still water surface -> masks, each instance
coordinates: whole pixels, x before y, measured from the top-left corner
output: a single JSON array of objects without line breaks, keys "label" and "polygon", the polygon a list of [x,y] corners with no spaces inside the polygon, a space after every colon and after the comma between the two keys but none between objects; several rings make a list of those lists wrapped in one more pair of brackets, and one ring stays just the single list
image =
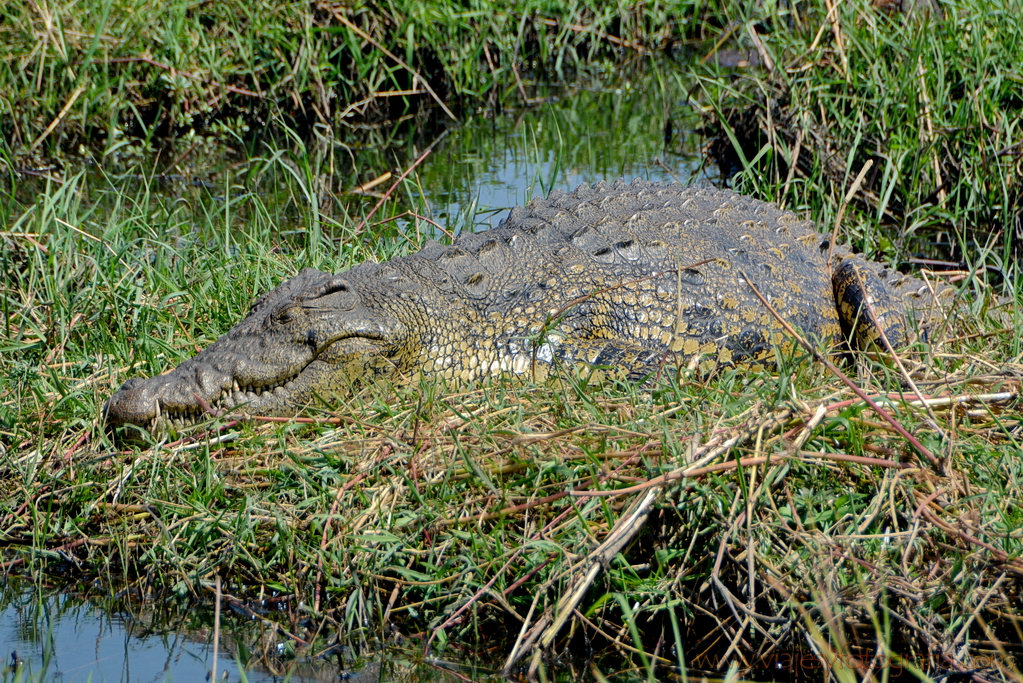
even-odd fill
[{"label": "still water surface", "polygon": [[[204,681],[212,669],[213,655],[208,638],[176,631],[156,632],[122,613],[105,612],[88,602],[65,595],[40,596],[28,591],[8,602],[0,612],[0,642],[9,667],[14,660],[22,660],[24,680],[41,680],[69,683],[77,681],[108,682]],[[218,671],[227,671],[230,680],[239,681],[238,667],[233,657],[219,656]],[[247,677],[249,681],[262,683],[276,680],[271,675],[249,670]]]},{"label": "still water surface", "polygon": [[[0,668],[0,681],[7,682],[102,683],[160,683],[208,681],[213,668],[212,625],[197,626],[195,616],[180,611],[170,619],[166,613],[154,621],[149,614],[102,608],[92,602],[67,594],[40,595],[34,591],[13,591],[8,588],[0,591],[0,645],[7,661]],[[381,683],[395,680],[437,683],[497,678],[489,672],[442,660],[424,660],[396,649],[374,652],[368,657],[358,657],[344,648],[320,658],[297,657],[279,642],[280,655],[265,657],[257,653],[266,634],[227,618],[221,630],[216,660],[217,682],[275,683],[285,681],[308,683],[345,680],[351,683]]]}]

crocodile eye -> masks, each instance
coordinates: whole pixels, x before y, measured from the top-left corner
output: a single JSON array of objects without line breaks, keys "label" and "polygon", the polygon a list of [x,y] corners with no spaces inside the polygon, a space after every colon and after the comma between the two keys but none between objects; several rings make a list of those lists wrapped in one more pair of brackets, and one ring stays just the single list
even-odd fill
[{"label": "crocodile eye", "polygon": [[299,316],[299,306],[291,305],[276,309],[271,316],[271,322],[274,324],[282,325],[290,323],[296,320]]}]

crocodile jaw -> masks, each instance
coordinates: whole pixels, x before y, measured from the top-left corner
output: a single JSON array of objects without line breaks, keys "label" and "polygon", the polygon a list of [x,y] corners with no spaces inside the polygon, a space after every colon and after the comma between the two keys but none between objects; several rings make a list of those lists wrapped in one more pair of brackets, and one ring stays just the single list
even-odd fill
[{"label": "crocodile jaw", "polygon": [[[384,374],[391,365],[375,339],[347,338],[330,344],[303,365],[259,366],[257,373],[248,359],[237,359],[233,373],[203,361],[205,352],[179,366],[167,374],[147,379],[138,378],[127,381],[104,405],[103,414],[107,424],[113,426],[132,424],[154,429],[166,423],[183,426],[230,411],[246,415],[293,416],[318,399],[347,389],[361,373]],[[261,381],[251,381],[252,376],[258,376]]]}]

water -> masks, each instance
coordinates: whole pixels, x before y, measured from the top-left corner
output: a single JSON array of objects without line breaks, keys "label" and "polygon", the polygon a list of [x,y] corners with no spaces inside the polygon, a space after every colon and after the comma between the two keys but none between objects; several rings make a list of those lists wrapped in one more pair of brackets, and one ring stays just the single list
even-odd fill
[{"label": "water", "polygon": [[[543,105],[493,116],[487,113],[469,114],[460,124],[440,132],[407,134],[404,139],[381,141],[370,136],[357,145],[339,145],[330,164],[317,160],[317,167],[333,169],[328,179],[337,195],[391,169],[407,166],[420,150],[437,141],[434,151],[416,171],[428,215],[450,233],[496,226],[512,207],[555,189],[570,190],[580,184],[624,177],[706,184],[714,180],[714,170],[703,167],[698,115],[689,108],[685,85],[677,73],[649,71],[549,92]],[[194,610],[153,615],[151,607],[101,604],[67,593],[24,592],[7,586],[0,601],[0,654],[6,662],[0,681],[119,682],[206,681],[214,664],[212,613]],[[228,619],[221,633],[217,672],[231,681],[296,681],[336,680],[357,664],[334,657],[315,660],[274,656],[278,642],[257,624],[242,628],[237,619]],[[187,175],[215,178],[207,184],[181,184],[155,189],[174,200],[176,193],[223,203],[216,187],[223,168],[211,171],[194,160]],[[273,213],[283,235],[303,222],[302,211],[295,208],[297,192],[287,191]],[[444,678],[444,666],[408,662],[418,680]],[[395,655],[386,655],[392,669],[373,664],[365,674],[379,681],[397,678]],[[123,177],[126,185],[153,173],[141,165]],[[117,192],[109,188],[86,194],[99,205]],[[9,669],[14,657],[21,662],[16,673]],[[270,190],[260,201],[277,202]],[[28,181],[21,190],[31,195],[33,188]],[[346,198],[374,204],[374,198]],[[393,180],[377,187],[382,192]]]},{"label": "water", "polygon": [[692,131],[700,125],[700,117],[688,107],[685,91],[677,81],[674,89],[659,89],[653,72],[644,72],[606,88],[581,88],[564,97],[553,97],[541,106],[495,118],[475,115],[449,134],[440,147],[423,165],[425,197],[438,220],[452,229],[483,229],[497,225],[513,207],[555,189],[571,190],[583,183],[637,178],[703,184],[718,180],[716,169],[704,167],[700,138]]},{"label": "water", "polygon": [[[41,593],[36,590],[14,590],[9,586],[0,590],[0,649],[5,661],[0,667],[0,681],[72,683],[189,683],[208,680],[214,666],[212,614],[172,608],[157,615],[153,607],[107,606],[67,593]],[[441,660],[422,660],[417,652],[388,648],[357,658],[349,648],[338,647],[319,657],[295,657],[292,649],[255,623],[231,619],[229,611],[223,618],[216,661],[217,682],[278,683],[282,681],[305,683],[345,680],[350,683],[395,681],[448,682],[467,675],[473,680],[493,677],[484,671]]]},{"label": "water", "polygon": [[[43,680],[70,683],[78,681],[133,683],[140,682],[202,681],[211,673],[213,657],[208,635],[175,631],[168,625],[161,629],[153,630],[122,612],[105,611],[87,601],[64,595],[39,596],[33,592],[26,592],[15,597],[0,610],[0,647],[9,668],[14,659],[22,660],[23,680]],[[219,655],[217,669],[228,673],[229,681],[240,680],[236,660],[228,655]],[[262,683],[276,680],[272,675],[251,671],[246,673],[249,681]]]}]

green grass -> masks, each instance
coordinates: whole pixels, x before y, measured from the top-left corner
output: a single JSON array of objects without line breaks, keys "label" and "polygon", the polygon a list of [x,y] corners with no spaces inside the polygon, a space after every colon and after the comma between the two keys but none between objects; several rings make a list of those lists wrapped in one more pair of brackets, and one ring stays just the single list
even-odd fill
[{"label": "green grass", "polygon": [[[916,254],[940,255],[1000,274],[1010,283],[1016,279],[1021,236],[1023,140],[1023,27],[1016,19],[1023,5],[1012,0],[991,3],[943,2],[943,18],[884,15],[867,3],[840,3],[835,29],[811,6],[770,14],[758,8],[743,16],[743,26],[755,25],[764,33],[765,49],[775,64],[774,70],[751,70],[740,79],[725,79],[709,68],[699,77],[721,136],[716,152],[733,157],[742,169],[757,160],[737,184],[741,189],[809,213],[830,228],[856,176],[865,171],[863,183],[850,199],[859,219],[845,222],[842,232],[861,250],[896,263]],[[749,36],[742,36],[744,48],[753,49]]]},{"label": "green grass", "polygon": [[619,58],[620,41],[645,45],[625,49],[631,55],[682,40],[694,31],[698,2],[670,2],[636,6],[599,2],[562,3],[549,0],[450,3],[397,0],[385,3],[285,2],[146,3],[139,0],[94,0],[39,3],[15,0],[0,8],[0,136],[9,141],[11,153],[29,165],[41,155],[77,155],[79,143],[110,152],[139,139],[158,147],[162,137],[183,135],[250,136],[278,115],[299,129],[344,127],[403,115],[409,109],[432,108],[444,119],[467,103],[469,112],[481,101],[498,104],[517,91],[515,79],[543,73],[543,80],[563,81],[581,70],[609,70]]},{"label": "green grass", "polygon": [[[799,18],[721,10],[721,21],[756,21],[782,71],[725,72],[697,65],[655,69],[613,83],[643,96],[577,96],[591,108],[553,105],[498,121],[492,137],[466,124],[369,223],[421,206],[426,189],[462,187],[520,125],[531,132],[509,144],[531,146],[536,191],[563,183],[569,169],[610,177],[625,171],[625,157],[655,155],[657,133],[694,107],[731,133],[748,162],[735,184],[833,226],[851,183],[868,158],[874,169],[845,210],[841,231],[870,254],[900,263],[921,235],[943,235],[966,254],[960,314],[953,328],[899,354],[924,394],[992,397],[924,410],[911,404],[898,369],[877,358],[844,367],[869,393],[893,395],[888,411],[939,460],[931,464],[825,370],[801,353],[767,369],[729,371],[712,378],[667,377],[653,390],[565,381],[541,385],[371,387],[301,421],[218,426],[194,441],[114,445],[97,422],[101,403],[128,377],[160,373],[207,345],[241,317],[252,298],[307,264],[332,270],[410,250],[435,229],[419,219],[356,230],[376,200],[339,195],[422,152],[419,130],[396,125],[344,138],[345,151],[295,132],[296,110],[269,109],[274,130],[258,137],[223,129],[235,152],[221,153],[206,135],[188,137],[154,163],[137,140],[85,150],[96,166],[54,168],[49,179],[13,173],[35,131],[46,128],[78,81],[55,66],[56,37],[6,59],[7,77],[43,104],[5,117],[22,137],[0,144],[9,169],[0,203],[3,270],[0,337],[0,560],[9,570],[132,589],[136,595],[212,606],[216,576],[244,605],[281,594],[314,625],[275,621],[274,634],[313,654],[334,637],[372,646],[415,634],[452,656],[472,650],[500,660],[510,650],[525,618],[535,622],[570,590],[586,559],[645,494],[585,495],[657,483],[662,475],[698,468],[665,484],[642,529],[604,566],[555,644],[556,652],[598,652],[601,676],[656,678],[682,660],[698,674],[770,676],[821,661],[816,652],[875,659],[875,675],[926,678],[948,668],[1000,665],[991,678],[1019,681],[1017,641],[1023,466],[1018,405],[1021,345],[1018,307],[997,305],[1017,284],[1015,221],[1019,213],[1018,102],[1011,97],[1021,58],[1017,25],[985,5],[945,5],[948,23],[933,29],[853,3],[839,6],[849,78],[836,74],[842,59],[829,28],[810,52],[826,10],[799,4]],[[467,101],[499,87],[502,101],[518,92],[507,66],[493,84],[461,32],[484,21],[439,4],[428,11],[458,15],[461,25],[421,13],[403,24],[356,11],[405,60],[409,45],[457,44],[444,68]],[[205,28],[188,50],[158,44],[130,11],[111,12],[102,35],[129,36],[179,57],[182,72],[215,58],[238,60],[208,73],[250,84],[291,60],[260,62],[219,47]],[[535,17],[597,17],[590,24],[646,44],[711,29],[682,28],[684,11],[655,3],[614,15],[553,6],[527,20],[531,37],[545,25]],[[83,90],[52,150],[120,119],[131,106],[103,104]],[[311,28],[284,56],[327,61],[352,34]],[[185,78],[181,99],[160,99],[165,124],[213,91]],[[591,65],[589,52],[524,42],[545,64]],[[521,14],[492,12],[504,61],[513,53]],[[0,32],[42,25],[27,15],[33,5],[11,4]],[[124,83],[161,78],[138,62],[112,62]],[[241,45],[273,51],[272,10],[251,18],[267,36]],[[198,185],[160,175],[183,152]],[[380,89],[380,55],[348,94]],[[918,56],[930,102],[927,116],[908,93],[919,93]],[[78,51],[120,49],[71,33]],[[979,227],[998,236],[985,251],[970,247]],[[456,229],[478,221],[469,209],[441,223]],[[778,99],[781,115],[766,126],[766,96]],[[691,136],[674,135],[664,149],[693,149]],[[202,17],[176,5],[181,27]],[[802,137],[800,163],[788,176],[796,138]],[[74,22],[92,23],[101,12],[74,11]],[[750,48],[744,27],[728,45]],[[606,148],[590,132],[612,129]],[[740,114],[765,125],[741,128]],[[531,93],[539,77],[523,73]]]}]

